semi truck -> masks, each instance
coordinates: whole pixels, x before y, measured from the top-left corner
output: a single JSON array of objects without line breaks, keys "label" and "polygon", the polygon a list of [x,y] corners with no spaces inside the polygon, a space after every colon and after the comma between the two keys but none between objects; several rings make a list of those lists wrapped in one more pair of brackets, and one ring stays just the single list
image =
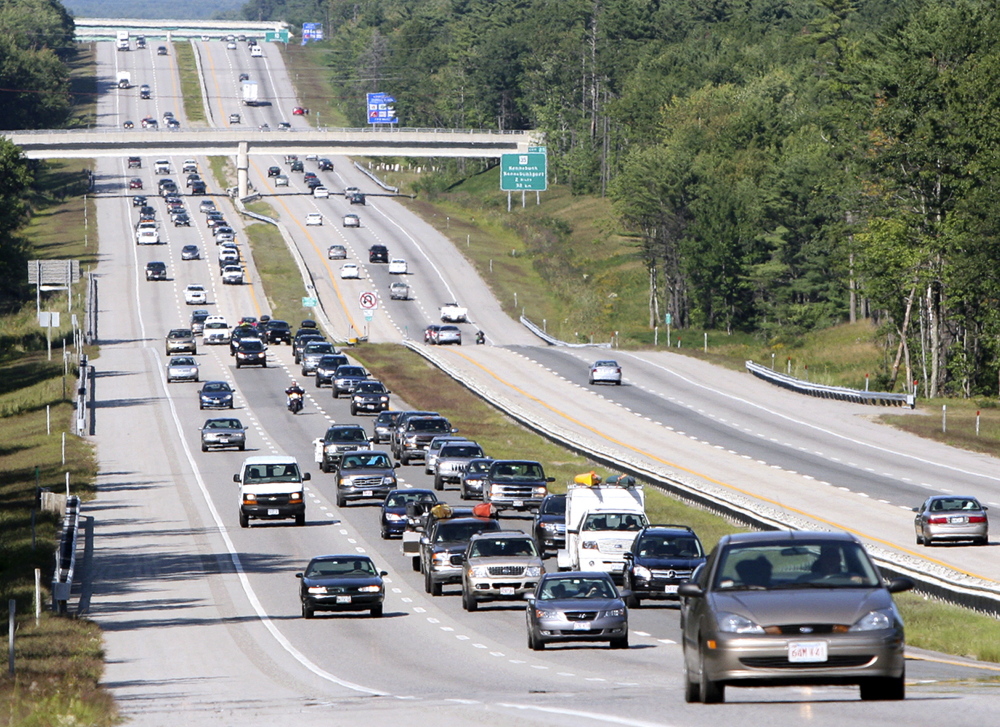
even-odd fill
[{"label": "semi truck", "polygon": [[576,477],[567,489],[566,512],[566,546],[557,552],[557,563],[560,570],[608,572],[618,583],[623,580],[625,557],[639,531],[649,523],[645,513],[643,487],[630,476],[613,476],[604,483],[593,471]]},{"label": "semi truck", "polygon": [[242,85],[242,101],[244,106],[257,106],[259,101],[258,96],[258,84],[254,81],[244,81]]},{"label": "semi truck", "polygon": [[119,30],[117,33],[117,41],[116,46],[118,51],[126,51],[130,50],[130,38],[129,31],[125,30]]}]

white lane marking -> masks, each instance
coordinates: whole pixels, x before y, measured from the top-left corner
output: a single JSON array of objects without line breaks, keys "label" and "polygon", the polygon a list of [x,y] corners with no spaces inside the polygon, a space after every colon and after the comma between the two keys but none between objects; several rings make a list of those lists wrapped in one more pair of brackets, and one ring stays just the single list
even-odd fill
[{"label": "white lane marking", "polygon": [[536,711],[549,714],[555,714],[586,719],[594,721],[631,727],[669,727],[670,723],[661,722],[655,723],[612,715],[565,708],[513,703],[498,703],[496,706],[523,711]]}]

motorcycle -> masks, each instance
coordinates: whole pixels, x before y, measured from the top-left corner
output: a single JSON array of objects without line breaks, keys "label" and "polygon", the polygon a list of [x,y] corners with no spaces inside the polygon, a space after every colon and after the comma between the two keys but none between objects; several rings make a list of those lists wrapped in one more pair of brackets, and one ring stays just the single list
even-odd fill
[{"label": "motorcycle", "polygon": [[485,344],[485,333],[481,330],[476,333],[476,344],[479,345]]},{"label": "motorcycle", "polygon": [[296,414],[304,407],[303,394],[295,392],[288,395],[287,407],[291,413]]}]

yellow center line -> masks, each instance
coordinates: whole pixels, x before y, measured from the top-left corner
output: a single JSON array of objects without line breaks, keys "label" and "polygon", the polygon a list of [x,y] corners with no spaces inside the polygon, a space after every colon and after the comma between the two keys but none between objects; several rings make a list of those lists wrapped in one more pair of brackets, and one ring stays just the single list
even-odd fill
[{"label": "yellow center line", "polygon": [[269,190],[273,193],[272,198],[283,208],[289,219],[294,220],[296,225],[303,231],[327,272],[329,279],[344,313],[347,317],[351,330],[357,333],[359,330],[349,310],[328,260],[323,254],[305,225],[292,214],[290,209],[284,201],[281,195],[277,195],[275,187],[271,185],[270,180],[266,173],[262,174],[255,162],[249,161],[260,178],[264,180]]},{"label": "yellow center line", "polygon": [[832,520],[815,515],[752,491],[744,489],[658,456],[613,437],[567,414],[508,381],[465,354],[457,351],[450,352],[461,357],[493,378],[498,382],[548,410],[557,416],[585,429],[601,439],[670,467],[680,470],[732,491],[772,505],[776,507],[828,525],[836,529],[849,532],[867,540],[878,543],[890,548],[963,574],[990,582],[997,582],[991,578],[971,572],[875,536],[870,535]]},{"label": "yellow center line", "polygon": [[978,663],[970,663],[959,661],[906,653],[905,659],[912,660],[923,661],[955,666],[972,668],[990,671],[1000,672],[1000,666]]}]

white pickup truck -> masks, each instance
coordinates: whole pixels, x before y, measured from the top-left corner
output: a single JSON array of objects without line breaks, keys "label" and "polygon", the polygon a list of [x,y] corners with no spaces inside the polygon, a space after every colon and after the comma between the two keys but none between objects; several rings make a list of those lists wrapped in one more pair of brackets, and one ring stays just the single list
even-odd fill
[{"label": "white pickup truck", "polygon": [[467,308],[459,306],[456,302],[443,304],[440,308],[440,317],[443,322],[453,323],[460,322],[466,322],[468,319],[468,313]]}]

